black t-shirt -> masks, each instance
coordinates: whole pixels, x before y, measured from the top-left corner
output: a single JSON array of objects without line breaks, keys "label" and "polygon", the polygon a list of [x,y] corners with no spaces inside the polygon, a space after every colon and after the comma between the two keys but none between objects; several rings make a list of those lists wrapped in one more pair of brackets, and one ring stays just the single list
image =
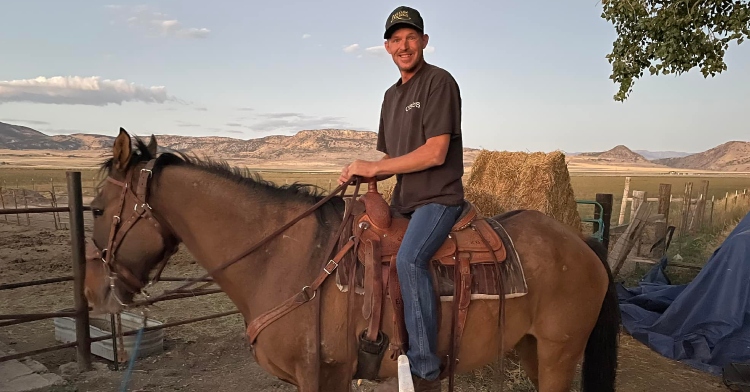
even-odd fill
[{"label": "black t-shirt", "polygon": [[445,70],[430,64],[424,64],[412,78],[402,84],[400,79],[386,91],[382,105],[377,145],[377,149],[393,158],[407,154],[424,145],[427,139],[443,134],[452,134],[444,164],[416,172],[396,175],[397,183],[393,192],[391,204],[396,211],[406,214],[427,203],[436,203],[453,206],[461,204],[464,199],[462,177],[464,173],[461,127],[461,100],[459,86],[450,73]]}]

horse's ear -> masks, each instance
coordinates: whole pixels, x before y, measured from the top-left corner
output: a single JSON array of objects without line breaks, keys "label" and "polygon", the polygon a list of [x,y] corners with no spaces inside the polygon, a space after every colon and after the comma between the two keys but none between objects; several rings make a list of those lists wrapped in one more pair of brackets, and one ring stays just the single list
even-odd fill
[{"label": "horse's ear", "polygon": [[132,151],[131,144],[131,139],[129,134],[121,127],[118,135],[114,143],[113,148],[113,153],[115,168],[118,170],[123,171],[127,166],[131,156]]},{"label": "horse's ear", "polygon": [[149,142],[147,147],[148,151],[152,157],[156,157],[158,148],[156,139],[154,135],[152,134]]}]

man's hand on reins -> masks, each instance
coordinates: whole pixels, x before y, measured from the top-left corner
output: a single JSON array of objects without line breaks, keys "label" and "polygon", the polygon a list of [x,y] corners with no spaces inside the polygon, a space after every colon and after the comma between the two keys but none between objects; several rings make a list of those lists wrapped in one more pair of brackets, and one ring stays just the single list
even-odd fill
[{"label": "man's hand on reins", "polygon": [[361,160],[356,160],[348,165],[347,165],[342,169],[341,174],[338,180],[339,185],[344,183],[350,180],[353,176],[370,177],[375,177],[377,172],[377,162]]}]

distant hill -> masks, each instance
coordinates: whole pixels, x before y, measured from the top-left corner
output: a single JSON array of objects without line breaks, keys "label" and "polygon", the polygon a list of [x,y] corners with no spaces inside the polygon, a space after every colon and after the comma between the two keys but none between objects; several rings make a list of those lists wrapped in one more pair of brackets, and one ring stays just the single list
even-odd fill
[{"label": "distant hill", "polygon": [[677,158],[687,156],[693,153],[674,151],[660,151],[638,150],[633,150],[633,152],[637,153],[649,160],[653,160],[669,158]]},{"label": "distant hill", "polygon": [[[198,137],[171,135],[155,135],[162,150],[177,150],[187,154],[231,161],[241,161],[251,165],[260,165],[267,166],[277,164],[281,166],[291,162],[313,166],[330,166],[340,167],[354,159],[377,160],[383,155],[375,149],[377,136],[376,132],[333,129],[322,129],[318,130],[303,130],[291,136],[275,135],[254,139],[245,140],[226,137]],[[99,150],[110,149],[115,137],[91,134],[48,135],[30,128],[8,124],[0,123],[0,149],[21,150]],[[478,149],[464,148],[465,164],[470,165],[478,153]],[[146,137],[151,135],[137,135],[141,137]]]},{"label": "distant hill", "polygon": [[659,159],[653,162],[676,168],[717,170],[728,171],[750,171],[750,142],[738,141],[730,141],[703,152],[689,155],[684,157]]},{"label": "distant hill", "polygon": [[[378,159],[383,155],[375,150],[377,136],[376,132],[335,129],[302,130],[292,136],[274,135],[247,140],[214,136],[200,137],[169,135],[156,135],[161,150],[176,150],[192,155],[228,161],[232,164],[241,164],[255,167],[304,169],[309,168],[333,169],[341,167],[355,158],[371,160]],[[750,171],[750,142],[732,141],[703,152],[695,154],[668,151],[647,153],[642,150],[634,151],[623,145],[618,145],[608,151],[598,152],[566,153],[571,164],[626,166],[649,168],[677,168],[725,171]],[[79,133],[67,135],[48,135],[28,127],[0,122],[0,150],[39,150],[42,155],[61,155],[54,151],[59,151],[67,157],[98,155],[98,151],[109,152],[114,140],[113,136]],[[467,167],[471,166],[480,149],[464,148],[464,162]],[[86,154],[69,155],[67,151],[88,151]],[[658,156],[677,155],[649,160]],[[138,135],[144,138],[151,135]]]},{"label": "distant hill", "polygon": [[74,150],[81,148],[81,143],[77,141],[64,139],[58,140],[33,129],[28,127],[8,124],[0,122],[0,148],[4,149],[19,150],[39,149],[60,150]]},{"label": "distant hill", "polygon": [[[682,157],[687,156],[693,154],[688,152],[672,151],[661,151],[639,150],[632,150],[633,152],[638,154],[649,160],[663,159],[665,158]],[[566,152],[566,156],[580,156],[583,154],[589,154],[590,157],[592,153],[593,154],[598,154],[600,153],[580,152]]]},{"label": "distant hill", "polygon": [[651,164],[650,161],[641,155],[631,150],[627,147],[623,145],[618,145],[611,149],[603,152],[590,152],[578,154],[578,157],[587,158],[590,160],[604,162],[626,164]]}]

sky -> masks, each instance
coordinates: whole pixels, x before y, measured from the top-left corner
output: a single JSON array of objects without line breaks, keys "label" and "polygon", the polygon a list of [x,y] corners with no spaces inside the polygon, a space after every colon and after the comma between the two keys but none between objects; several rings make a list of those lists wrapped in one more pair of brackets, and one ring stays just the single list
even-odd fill
[{"label": "sky", "polygon": [[750,103],[750,45],[731,45],[726,55],[728,70],[716,77],[704,79],[697,69],[680,76],[645,76],[637,81],[628,101],[613,101],[618,88],[609,78],[611,67],[606,58],[616,37],[613,27],[601,17],[602,6],[595,0],[552,1],[467,0],[461,4],[445,0],[380,1],[350,0],[248,1],[206,0],[139,1],[27,0],[4,3],[0,37],[0,121],[31,127],[48,134],[85,133],[116,135],[120,126],[137,135],[172,134],[195,136],[222,136],[247,139],[277,134],[291,135],[302,129],[334,128],[377,131],[382,94],[399,79],[398,69],[383,48],[383,29],[389,13],[401,4],[419,9],[430,37],[425,60],[449,71],[461,87],[464,147],[514,151],[604,151],[621,143],[633,149],[699,152],[731,140],[750,140],[746,117],[739,111]]}]

